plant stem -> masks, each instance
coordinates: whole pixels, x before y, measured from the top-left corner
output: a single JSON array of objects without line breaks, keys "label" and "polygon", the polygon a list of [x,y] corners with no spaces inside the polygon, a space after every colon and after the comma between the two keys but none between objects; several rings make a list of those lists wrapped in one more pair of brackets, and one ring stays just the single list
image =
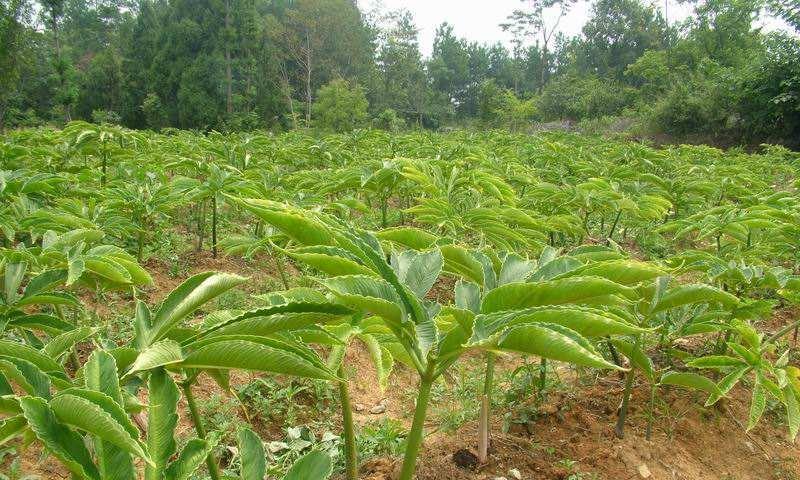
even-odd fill
[{"label": "plant stem", "polygon": [[213,258],[217,258],[217,201],[216,194],[212,196],[212,254]]},{"label": "plant stem", "polygon": [[144,239],[145,235],[145,231],[143,229],[139,231],[137,239],[137,261],[141,263],[143,255]]},{"label": "plant stem", "polygon": [[620,366],[622,366],[622,364],[618,353],[615,346],[614,345],[609,338],[606,341],[610,354],[615,365]]},{"label": "plant stem", "polygon": [[[187,381],[181,384],[183,390],[196,432],[200,439],[206,439],[206,432],[196,405],[194,397],[191,390],[191,383]],[[213,480],[221,480],[221,475],[220,470],[213,453],[210,452],[206,458],[206,463],[208,468],[209,474]]]},{"label": "plant stem", "polygon": [[648,415],[648,419],[646,431],[646,440],[651,440],[654,420],[655,416],[655,403],[657,387],[655,384],[651,385],[650,400],[649,410]]},{"label": "plant stem", "polygon": [[[351,401],[350,400],[348,381],[339,382],[339,395],[342,408],[343,434],[345,458],[345,480],[358,480],[358,463],[355,431]],[[339,377],[346,378],[343,361],[339,367],[338,373]]]},{"label": "plant stem", "polygon": [[774,343],[789,332],[797,328],[800,324],[800,320],[798,320],[786,326],[774,334],[765,341],[768,343]]},{"label": "plant stem", "polygon": [[547,370],[547,358],[542,357],[540,361],[539,393],[540,402],[544,402],[546,399],[546,394]]},{"label": "plant stem", "polygon": [[615,217],[614,221],[611,227],[608,237],[609,240],[613,240],[613,236],[615,232],[617,225],[621,215],[621,208],[617,213]]},{"label": "plant stem", "polygon": [[634,379],[634,370],[632,367],[627,374],[625,388],[622,403],[619,410],[618,417],[615,428],[615,433],[618,439],[624,438],[624,426],[628,410]]},{"label": "plant stem", "polygon": [[426,418],[428,405],[432,386],[435,379],[433,373],[436,367],[436,362],[430,361],[426,370],[420,378],[420,382],[413,421],[407,440],[405,454],[400,474],[397,480],[412,480],[415,470],[416,463],[419,452],[424,436],[424,425]]},{"label": "plant stem", "polygon": [[494,367],[494,354],[489,351],[486,355],[486,367],[483,391],[480,399],[481,403],[480,408],[481,408],[479,420],[478,456],[479,462],[484,463],[488,460],[488,452],[490,440],[490,410],[493,385]]},{"label": "plant stem", "polygon": [[269,249],[272,255],[280,276],[284,289],[289,290],[289,285],[288,280],[283,264],[280,258],[279,259],[279,254],[271,241],[270,243],[273,248]]}]

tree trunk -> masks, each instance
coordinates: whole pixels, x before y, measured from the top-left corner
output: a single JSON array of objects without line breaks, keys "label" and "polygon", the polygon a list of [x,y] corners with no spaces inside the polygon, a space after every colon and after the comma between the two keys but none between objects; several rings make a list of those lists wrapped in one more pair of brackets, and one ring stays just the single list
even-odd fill
[{"label": "tree trunk", "polygon": [[306,97],[306,127],[310,126],[311,118],[311,113],[312,93],[311,89],[312,71],[312,60],[310,44],[310,37],[308,31],[306,31],[306,77],[305,81]]},{"label": "tree trunk", "polygon": [[230,43],[231,39],[227,38],[230,34],[231,22],[230,15],[231,9],[230,4],[230,0],[226,0],[225,9],[225,17],[226,39],[225,51],[226,71],[226,111],[229,116],[233,113],[232,84],[232,72]]}]

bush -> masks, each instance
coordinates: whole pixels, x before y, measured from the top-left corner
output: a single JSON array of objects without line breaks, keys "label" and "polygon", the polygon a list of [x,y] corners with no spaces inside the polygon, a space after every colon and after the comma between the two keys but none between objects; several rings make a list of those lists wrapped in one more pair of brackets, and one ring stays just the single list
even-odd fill
[{"label": "bush", "polygon": [[731,113],[732,104],[728,93],[730,89],[726,85],[718,81],[719,75],[700,76],[691,81],[677,84],[660,100],[655,103],[648,116],[650,125],[654,130],[673,135],[683,136],[688,135],[707,135],[718,136],[731,130],[735,125],[736,119]]},{"label": "bush", "polygon": [[92,110],[92,121],[97,124],[117,124],[117,125],[121,123],[121,118],[119,114],[113,111],[97,110]]},{"label": "bush", "polygon": [[586,77],[579,77],[568,75],[552,80],[543,90],[538,103],[539,109],[546,120],[577,120],[617,115],[625,108],[632,105],[636,99],[636,90],[613,80],[600,79],[592,76]]},{"label": "bush", "polygon": [[401,130],[405,127],[405,120],[399,116],[395,110],[390,108],[387,108],[373,119],[373,127],[392,132],[397,132]]},{"label": "bush", "polygon": [[479,95],[479,117],[484,125],[496,127],[504,127],[514,130],[525,126],[537,116],[536,102],[532,99],[520,99],[510,90],[498,87],[493,79],[482,83]]},{"label": "bush", "polygon": [[321,128],[335,131],[340,133],[347,132],[364,125],[367,119],[367,112],[369,105],[363,89],[358,86],[354,86],[342,78],[330,82],[318,91],[316,100],[311,108],[316,125]]}]

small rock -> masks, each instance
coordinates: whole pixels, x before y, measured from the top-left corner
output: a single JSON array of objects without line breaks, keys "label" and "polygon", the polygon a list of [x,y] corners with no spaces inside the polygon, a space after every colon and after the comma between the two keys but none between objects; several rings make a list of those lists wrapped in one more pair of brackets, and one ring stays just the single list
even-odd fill
[{"label": "small rock", "polygon": [[509,480],[505,477],[493,477],[493,480]]},{"label": "small rock", "polygon": [[758,453],[757,452],[754,445],[749,441],[744,441],[745,445],[752,454]]},{"label": "small rock", "polygon": [[513,468],[509,470],[509,475],[515,479],[518,480],[522,480],[522,476],[519,470],[515,468]]},{"label": "small rock", "polygon": [[460,449],[454,453],[452,457],[453,462],[460,468],[474,470],[477,466],[479,462],[478,458],[475,454],[468,450],[464,449]]},{"label": "small rock", "polygon": [[653,475],[652,474],[646,464],[641,464],[638,468],[638,472],[640,477],[645,479],[649,478]]},{"label": "small rock", "polygon": [[366,408],[363,404],[357,403],[354,406],[355,410],[358,412],[363,412]]},{"label": "small rock", "polygon": [[558,412],[558,406],[555,404],[549,403],[544,405],[539,408],[539,412],[544,415],[552,415]]},{"label": "small rock", "polygon": [[380,404],[375,406],[370,409],[369,413],[375,415],[385,413],[386,409],[386,405],[382,404]]}]

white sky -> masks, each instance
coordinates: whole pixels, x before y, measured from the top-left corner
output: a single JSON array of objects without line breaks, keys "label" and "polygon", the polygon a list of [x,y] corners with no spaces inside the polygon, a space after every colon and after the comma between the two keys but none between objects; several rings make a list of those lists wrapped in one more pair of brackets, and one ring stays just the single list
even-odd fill
[{"label": "white sky", "polygon": [[[386,10],[407,9],[412,13],[420,33],[420,48],[425,57],[431,53],[436,27],[446,21],[453,25],[456,36],[481,43],[493,43],[500,41],[509,46],[511,36],[498,27],[514,9],[524,8],[525,2],[518,0],[358,0],[360,7],[366,11],[371,10],[378,1]],[[580,1],[571,11],[569,15],[561,20],[560,31],[569,36],[579,34],[590,13],[591,1]],[[659,0],[658,7],[664,9],[664,1],[668,2],[668,11],[670,23],[684,19],[692,12],[692,6],[688,4],[679,4],[674,0]],[[760,21],[766,30],[785,28],[782,21],[765,17]]]}]

